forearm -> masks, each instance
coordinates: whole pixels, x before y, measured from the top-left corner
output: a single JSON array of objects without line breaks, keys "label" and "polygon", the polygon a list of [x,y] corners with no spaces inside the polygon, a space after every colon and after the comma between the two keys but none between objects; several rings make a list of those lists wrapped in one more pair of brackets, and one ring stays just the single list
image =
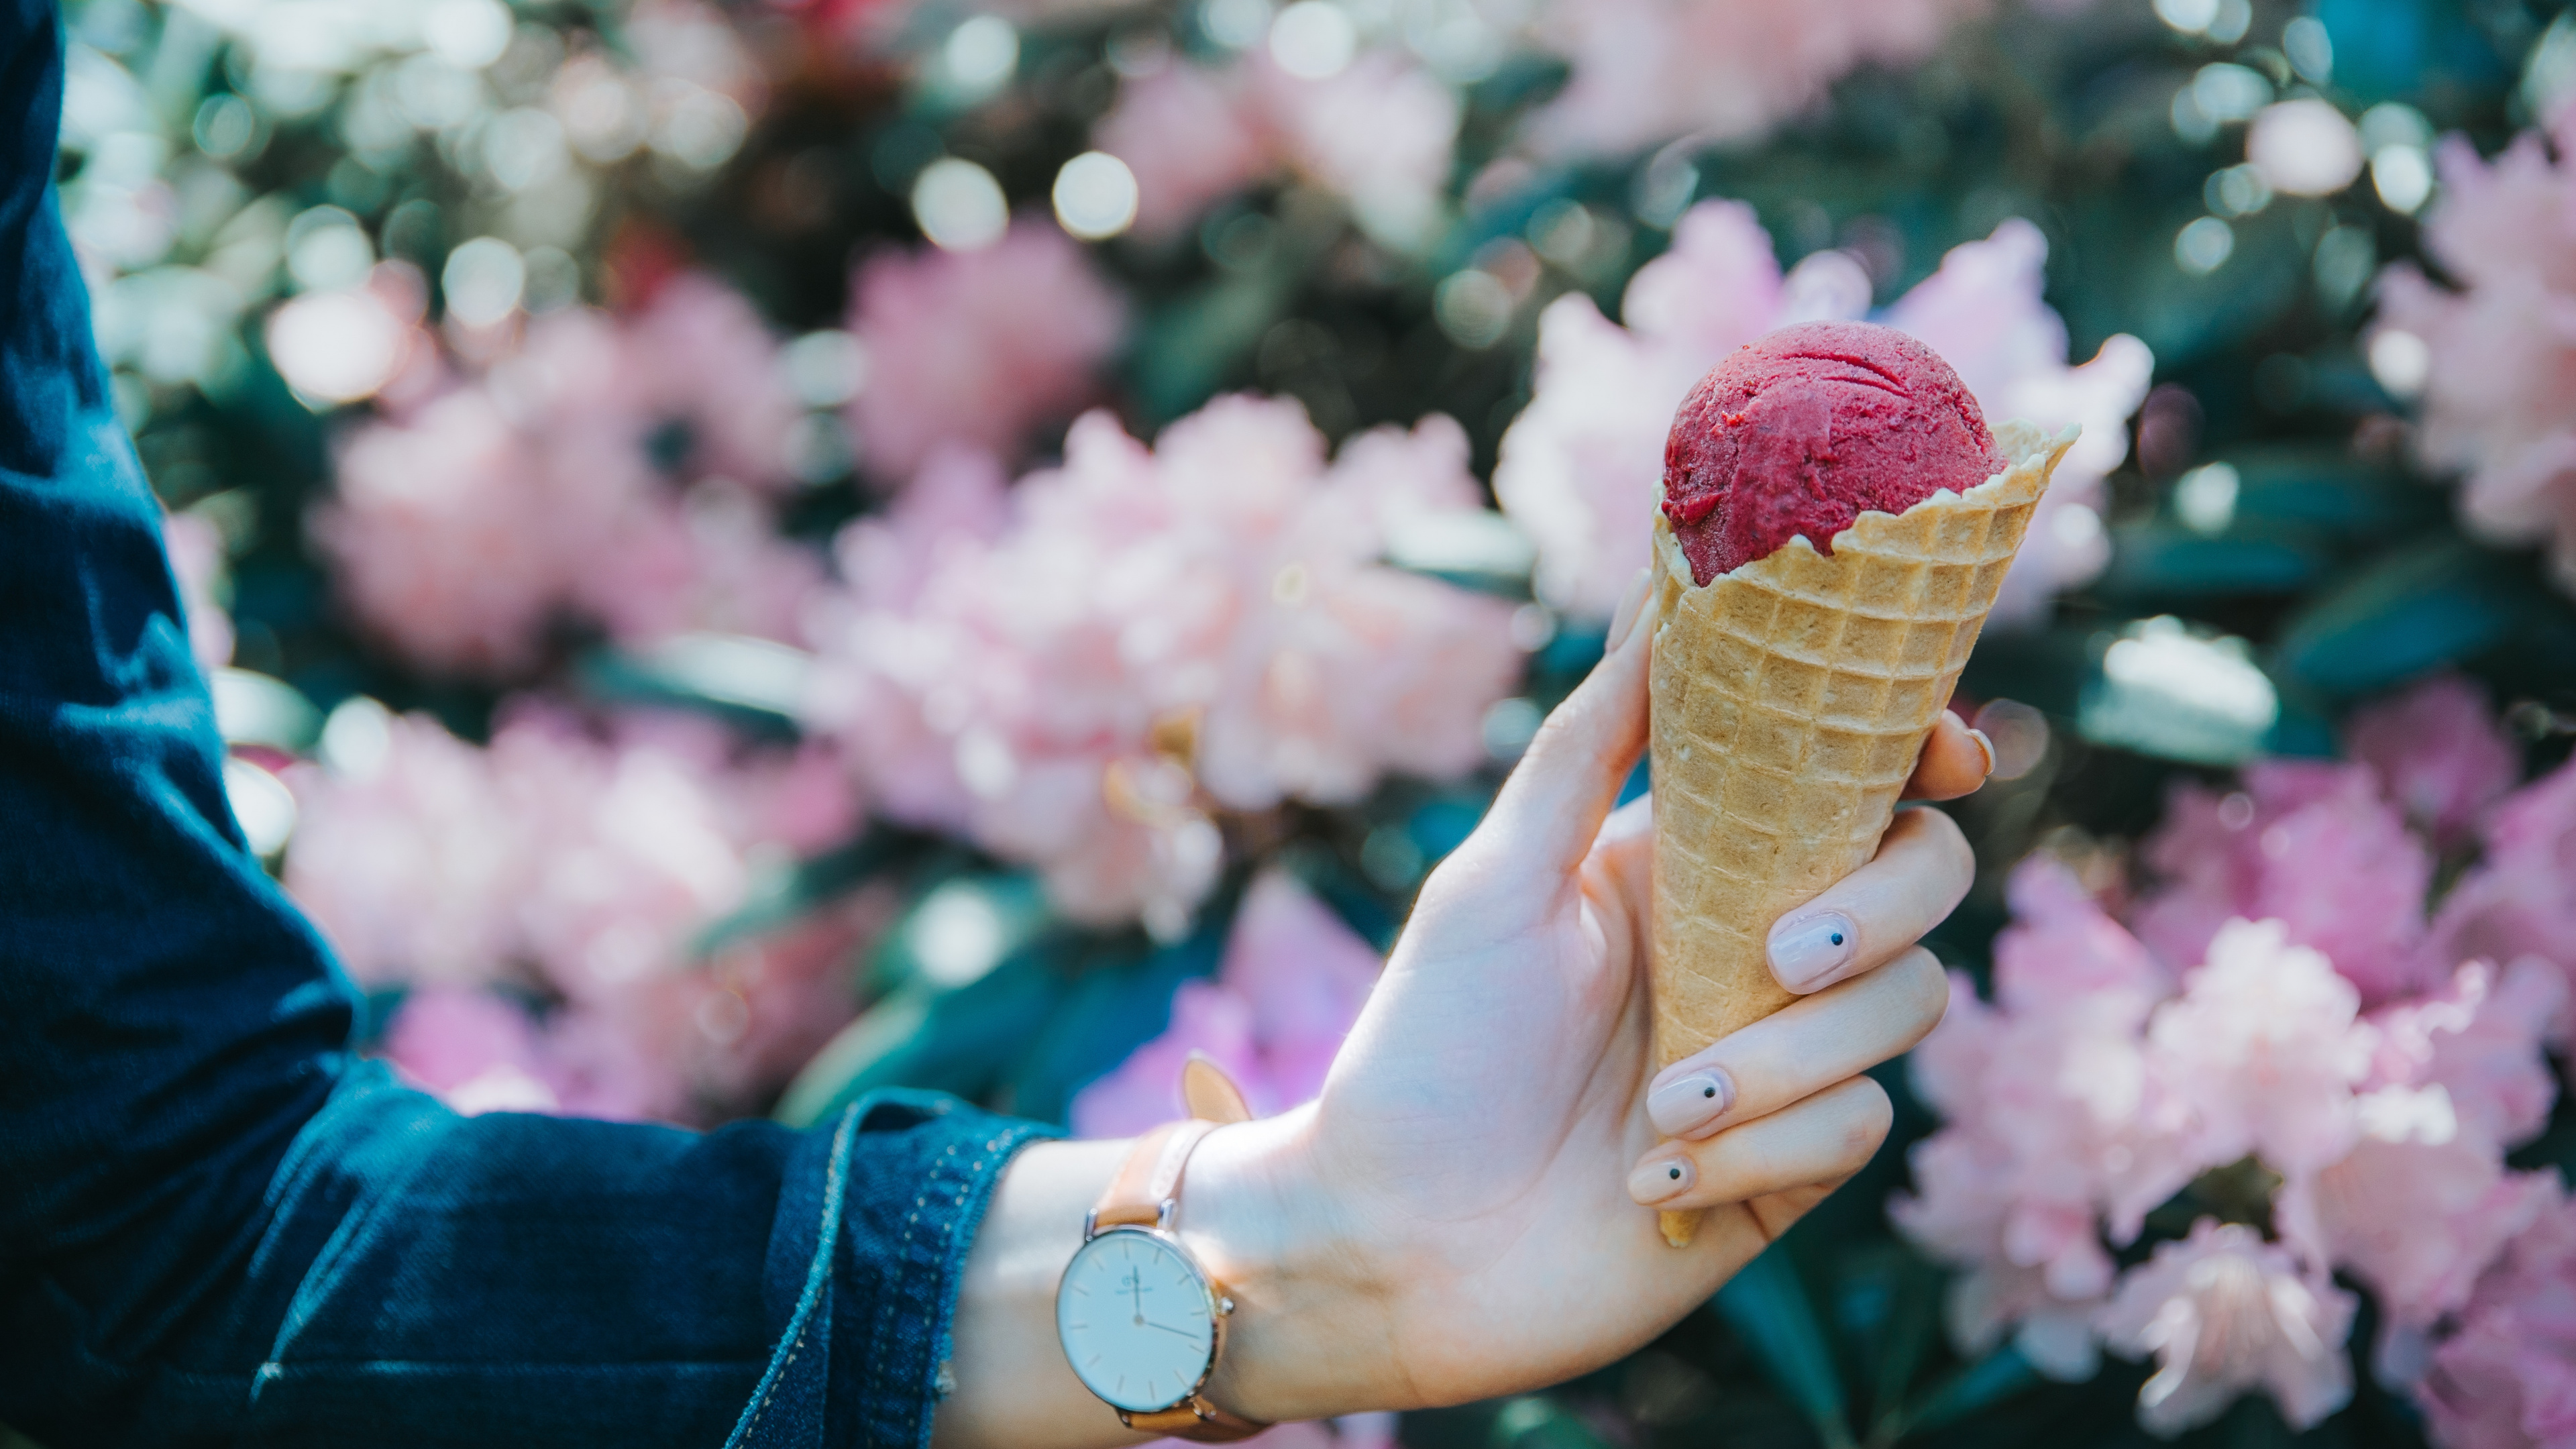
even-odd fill
[{"label": "forearm", "polygon": [[[1193,1154],[1182,1191],[1177,1233],[1235,1302],[1221,1362],[1205,1390],[1211,1400],[1234,1413],[1267,1421],[1307,1419],[1396,1405],[1403,1396],[1392,1380],[1373,1258],[1341,1224],[1306,1152],[1311,1110],[1219,1130]],[[1002,1179],[970,1255],[954,1321],[953,1391],[938,1411],[935,1443],[942,1449],[1082,1449],[1141,1440],[1076,1379],[1060,1345],[1053,1316],[1057,1284],[1081,1239],[1083,1223],[1132,1145],[1122,1142],[1038,1143],[1021,1152]]]}]

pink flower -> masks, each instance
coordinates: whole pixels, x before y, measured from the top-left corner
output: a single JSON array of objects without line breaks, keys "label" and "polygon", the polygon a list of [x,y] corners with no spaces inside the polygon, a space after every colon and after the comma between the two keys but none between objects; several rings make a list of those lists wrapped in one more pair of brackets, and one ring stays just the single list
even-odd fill
[{"label": "pink flower", "polygon": [[2480,688],[2457,675],[2434,677],[2401,695],[2356,713],[2345,727],[2348,754],[2374,767],[2388,796],[2438,841],[2448,842],[2464,833],[2488,806],[2515,786],[2521,773],[2521,752],[2496,722]]},{"label": "pink flower", "polygon": [[1125,83],[1118,104],[1093,133],[1095,145],[1129,163],[1139,185],[1138,235],[1148,238],[1170,237],[1216,201],[1278,170],[1289,170],[1345,198],[1360,226],[1383,244],[1410,252],[1430,240],[1448,183],[1462,106],[1455,92],[1411,63],[1400,50],[1367,50],[1329,78],[1290,76],[1263,52],[1220,73],[1181,61]]},{"label": "pink flower", "polygon": [[1169,237],[1188,227],[1211,204],[1246,187],[1270,172],[1275,162],[1238,76],[1176,61],[1123,84],[1115,107],[1094,127],[1093,144],[1127,163],[1137,180],[1139,197],[1134,234],[1149,241]]},{"label": "pink flower", "polygon": [[1825,0],[1799,5],[1776,5],[1754,0],[1552,0],[1539,7],[1533,28],[1540,43],[1566,57],[1574,69],[1563,92],[1530,120],[1531,137],[1542,150],[1559,155],[1622,154],[1685,134],[1712,141],[1749,137],[1821,98],[1827,85],[1863,63],[1906,63],[1930,53],[1953,19],[1983,8],[1969,0],[1912,0],[1875,4]]},{"label": "pink flower", "polygon": [[[2445,141],[2438,158],[2443,194],[2423,229],[2426,248],[2465,289],[2439,289],[2408,263],[2392,267],[2380,278],[2380,337],[2373,341],[2373,357],[2409,355],[2414,361],[2390,373],[2392,387],[2422,386],[2420,450],[2428,463],[2466,473],[2459,505],[2468,524],[2488,537],[2505,541],[2549,541],[2562,583],[2576,588],[2576,393],[2576,253],[2576,175],[2565,153],[2576,140],[2576,111],[2562,111],[2552,132],[2559,155],[2553,160],[2541,134],[2529,131],[2487,164],[2459,137]],[[2422,343],[2392,343],[2392,332]]]},{"label": "pink flower", "polygon": [[[1495,476],[1496,496],[1540,546],[1537,586],[1546,600],[1581,617],[1606,618],[1646,554],[1673,408],[1699,376],[1735,347],[1790,321],[1862,316],[1871,299],[1867,276],[1843,253],[1818,252],[1782,278],[1767,235],[1742,203],[1707,202],[1693,208],[1676,225],[1673,248],[1635,274],[1623,299],[1624,328],[1611,324],[1580,294],[1558,300],[1541,315],[1535,395],[1505,436]],[[2104,476],[2126,456],[2125,419],[2143,400],[2153,359],[2143,344],[2122,334],[2080,368],[2065,365],[2066,328],[2041,299],[2046,242],[2032,225],[2015,218],[1986,240],[1954,247],[1940,270],[1902,298],[1884,319],[1928,341],[1956,367],[1993,421],[2019,417],[2052,428],[2081,423],[2085,435],[2061,467],[1996,606],[2000,622],[2035,620],[2055,593],[2090,580],[2108,560],[2099,517]]]},{"label": "pink flower", "polygon": [[[2569,764],[2515,792],[2496,806],[2483,827],[2484,856],[2445,897],[2428,934],[2427,958],[2438,961],[2476,958],[2512,962],[2533,957],[2564,973],[2576,967],[2576,892],[2568,884],[2576,878],[2576,764]],[[2551,1021],[2551,1040],[2564,1042],[2569,1026],[2564,1008]]]},{"label": "pink flower", "polygon": [[2282,922],[2227,922],[2209,944],[2206,964],[2185,975],[2183,995],[2159,1008],[2148,1030],[2151,1052],[2172,1084],[2192,1105],[2194,1155],[2202,1162],[2221,1165],[2251,1152],[2292,1180],[2339,1160],[2357,1141],[2352,1091],[2368,1070],[2372,1037],[2358,1022],[2359,993],[2319,952],[2292,944]]},{"label": "pink flower", "polygon": [[1071,1107],[1074,1130],[1083,1137],[1131,1136],[1180,1115],[1177,1094],[1181,1065],[1193,1051],[1204,1053],[1232,1076],[1257,1115],[1272,1115],[1318,1097],[1331,1064],[1382,967],[1382,957],[1292,877],[1274,870],[1257,877],[1247,892],[1215,981],[1185,983],[1174,998],[1171,1025],[1115,1069],[1078,1093]]},{"label": "pink flower", "polygon": [[944,442],[1014,457],[1037,426],[1070,415],[1096,392],[1095,370],[1118,348],[1125,330],[1124,306],[1093,269],[1081,248],[1050,222],[1024,216],[995,244],[975,251],[881,251],[867,260],[853,280],[850,328],[867,352],[869,376],[849,412],[868,471],[888,481],[908,478]]},{"label": "pink flower", "polygon": [[1263,103],[1278,151],[1292,168],[1346,198],[1360,227],[1381,243],[1401,251],[1415,251],[1434,240],[1463,106],[1454,91],[1416,66],[1399,51],[1371,49],[1328,79],[1310,80],[1290,76],[1264,54],[1252,61],[1253,83]]},{"label": "pink flower", "polygon": [[2128,444],[2126,421],[2143,403],[2152,377],[2153,353],[2140,339],[2121,333],[2106,340],[2092,361],[2067,367],[2069,340],[2064,322],[2042,300],[2047,242],[2035,226],[2018,217],[2005,220],[1987,240],[1952,248],[1939,270],[1900,299],[1883,320],[1930,343],[1959,374],[1991,420],[2022,419],[2052,432],[2078,424],[2082,434],[2055,471],[1989,618],[2004,626],[2042,621],[2055,595],[2093,580],[2109,562],[2109,540],[2101,518],[2107,503],[2105,478],[2126,459]]},{"label": "pink flower", "polygon": [[300,817],[283,870],[285,887],[330,942],[353,979],[371,988],[403,983],[470,986],[501,979],[517,946],[510,895],[524,878],[526,838],[480,750],[457,740],[427,716],[390,716],[378,712],[384,743],[375,758],[342,771],[300,766],[287,776],[299,799]]},{"label": "pink flower", "polygon": [[2547,1177],[2505,1171],[2504,1150],[2538,1132],[2556,1095],[2541,1035],[2563,1004],[2566,987],[2546,966],[2526,961],[2499,980],[2484,962],[2462,966],[2449,993],[2384,1009],[2371,1018],[2376,1040],[2371,1077],[2355,1106],[2362,1138],[2351,1154],[2310,1181],[2291,1180],[2275,1210],[2285,1236],[2301,1244],[2314,1260],[2342,1264],[2373,1289],[2393,1329],[2419,1332],[2462,1305],[2482,1269],[2550,1202]]},{"label": "pink flower", "polygon": [[2545,1208],[2478,1284],[2454,1334],[2434,1350],[2430,1372],[2416,1390],[2438,1442],[2448,1449],[2513,1449],[2564,1445],[2576,1439],[2576,1209],[2550,1181],[2543,1190]]},{"label": "pink flower", "polygon": [[[562,1111],[697,1121],[754,1106],[854,1012],[848,973],[857,946],[883,924],[888,902],[865,891],[786,926],[733,942],[704,962],[695,957],[700,930],[747,899],[758,853],[782,849],[782,822],[813,830],[850,816],[846,788],[800,756],[733,759],[729,742],[704,720],[641,716],[603,740],[563,718],[526,710],[504,720],[487,750],[459,743],[426,718],[373,717],[383,742],[371,756],[291,772],[303,815],[286,867],[286,883],[361,982],[458,988],[511,982],[560,1001],[534,1051],[498,1059],[543,1081]],[[465,1030],[433,1012],[441,1033],[395,1051],[397,1060],[442,1093],[473,1077],[437,1064]]]},{"label": "pink flower", "polygon": [[1964,1353],[1980,1357],[2001,1343],[2009,1331],[2016,1349],[2042,1375],[2064,1382],[2083,1382],[2093,1377],[2100,1367],[2100,1346],[2094,1320],[2105,1300],[2100,1294],[2070,1302],[2049,1291],[2044,1271],[2001,1263],[1978,1263],[1954,1280],[1944,1305],[1945,1326]]},{"label": "pink flower", "polygon": [[2356,1303],[2351,1294],[2298,1271],[2287,1250],[2265,1242],[2248,1226],[2201,1218],[2185,1241],[2160,1244],[2148,1262],[2126,1273],[2099,1321],[2105,1339],[2114,1350],[2131,1356],[2155,1355],[2159,1369],[2140,1390],[2140,1420],[2150,1431],[2168,1436],[2213,1420],[2248,1389],[2265,1388],[2293,1429],[2307,1429],[2344,1404],[2351,1394],[2350,1370],[2343,1349]]},{"label": "pink flower", "polygon": [[2498,1150],[2528,1141],[2544,1127],[2557,1093],[2543,1050],[2551,1025],[2566,1008],[2568,990],[2564,980],[2544,962],[2527,958],[2500,972],[2484,960],[2459,966],[2447,991],[2384,1008],[2369,1017],[2375,1036],[2371,1080],[2374,1084],[2440,1088],[2463,1133]]},{"label": "pink flower", "polygon": [[2053,862],[2036,857],[2015,870],[2010,893],[2017,922],[1996,941],[1997,1006],[1982,1005],[1964,981],[1954,985],[1950,1014],[1911,1058],[1917,1088],[1951,1123],[1912,1152],[1915,1192],[1890,1206],[1893,1220],[1926,1249],[1976,1270],[1955,1288],[1951,1317],[1965,1344],[1990,1343],[2010,1321],[2037,1318],[2033,1348],[2070,1375],[2078,1373],[2090,1340],[2060,1332],[2108,1289],[2115,1269],[2099,1238],[2106,1215],[2115,1241],[2134,1239],[2146,1214],[2211,1163],[2190,1154],[2184,1100],[2145,1047],[2146,1023],[2172,985],[2163,971]]},{"label": "pink flower", "polygon": [[2167,821],[2145,842],[2142,856],[2166,881],[2143,898],[2132,919],[2140,937],[2166,961],[2179,966],[2197,960],[2224,921],[2234,918],[2279,920],[2293,942],[2319,950],[2373,1002],[2447,979],[2449,963],[2429,963],[2420,948],[2425,932],[2422,905],[2433,874],[2430,854],[2380,794],[2376,774],[2366,766],[2266,760],[2246,768],[2244,792],[2221,796],[2192,785],[2179,786],[2168,800]]},{"label": "pink flower", "polygon": [[[683,276],[666,283],[663,300],[631,327],[595,312],[569,308],[531,321],[522,344],[477,377],[359,429],[340,452],[336,496],[315,511],[310,532],[332,564],[337,590],[361,622],[417,665],[441,672],[508,677],[539,663],[550,625],[563,618],[593,622],[637,643],[691,628],[779,635],[790,630],[821,570],[802,548],[776,537],[765,510],[744,487],[776,484],[789,407],[769,338],[745,305],[708,280]],[[683,448],[657,453],[675,428]]]},{"label": "pink flower", "polygon": [[686,469],[772,492],[793,484],[787,446],[802,408],[781,359],[778,342],[753,306],[737,292],[703,273],[685,272],[662,281],[646,307],[629,321],[622,345],[637,376],[633,387],[648,414],[684,431]]},{"label": "pink flower", "polygon": [[480,391],[465,391],[431,402],[406,421],[373,423],[352,436],[338,458],[336,497],[313,516],[310,534],[333,565],[335,585],[357,617],[417,663],[441,670],[501,674],[518,672],[533,663],[541,630],[564,589],[564,562],[554,529],[541,529],[527,516],[533,505],[580,517],[576,526],[598,526],[589,497],[549,498],[526,452],[498,408]]},{"label": "pink flower", "polygon": [[[1100,413],[1074,425],[1063,466],[1022,482],[998,535],[983,504],[970,502],[955,520],[906,511],[851,532],[842,549],[854,588],[818,625],[825,662],[809,711],[897,818],[968,832],[992,851],[1040,865],[1058,905],[1085,920],[1143,917],[1159,931],[1176,931],[1214,879],[1222,851],[1209,808],[1265,809],[1291,798],[1331,803],[1356,798],[1389,771],[1453,775],[1482,761],[1481,718],[1519,673],[1506,605],[1380,564],[1389,528],[1407,518],[1477,507],[1462,434],[1444,419],[1355,439],[1328,468],[1322,442],[1295,404],[1229,397],[1176,424],[1149,450]],[[855,572],[874,564],[889,569],[882,584]]]},{"label": "pink flower", "polygon": [[200,673],[208,674],[230,663],[236,640],[231,618],[217,598],[225,575],[225,545],[220,529],[200,515],[164,514],[163,541],[176,580],[191,651]]},{"label": "pink flower", "polygon": [[2439,1086],[2425,1089],[2385,1088],[2361,1100],[2365,1136],[2349,1155],[2308,1182],[2290,1181],[2275,1211],[2288,1235],[2316,1235],[2306,1246],[2317,1260],[2338,1263],[2367,1285],[2395,1326],[2427,1326],[2463,1305],[2480,1271],[2547,1205],[2555,1174],[2507,1172],[2496,1149],[2461,1133]]},{"label": "pink flower", "polygon": [[497,996],[481,991],[439,987],[412,992],[405,1000],[388,1029],[383,1053],[405,1081],[432,1093],[464,1116],[493,1110],[554,1113],[562,1105],[553,1085],[547,1081],[536,1026],[524,1011]]}]

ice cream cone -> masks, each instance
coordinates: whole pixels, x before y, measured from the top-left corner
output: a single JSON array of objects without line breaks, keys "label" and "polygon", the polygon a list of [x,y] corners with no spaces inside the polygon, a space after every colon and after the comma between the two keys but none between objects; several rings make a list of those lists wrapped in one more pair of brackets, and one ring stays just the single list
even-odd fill
[{"label": "ice cream cone", "polygon": [[[1654,1054],[1658,1070],[1794,1000],[1770,975],[1764,946],[1774,921],[1871,859],[1927,736],[1945,706],[2051,472],[2077,432],[2050,438],[2029,423],[2007,422],[1992,430],[2007,469],[1961,495],[1943,489],[1897,515],[1866,511],[1821,554],[1804,537],[1699,586],[1667,520],[1657,515],[1651,749],[1655,809],[1653,947]],[[1664,1236],[1676,1247],[1690,1241],[1699,1213],[1661,1213]]]}]

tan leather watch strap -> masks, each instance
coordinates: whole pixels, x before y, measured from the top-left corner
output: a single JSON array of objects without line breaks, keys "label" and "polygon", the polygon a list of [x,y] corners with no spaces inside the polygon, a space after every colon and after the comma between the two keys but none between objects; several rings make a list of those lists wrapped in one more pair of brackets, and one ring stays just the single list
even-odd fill
[{"label": "tan leather watch strap", "polygon": [[1147,1413],[1121,1413],[1120,1417],[1128,1427],[1141,1431],[1158,1433],[1195,1442],[1234,1442],[1260,1433],[1273,1426],[1235,1416],[1209,1402],[1203,1395],[1195,1395],[1173,1408]]},{"label": "tan leather watch strap", "polygon": [[1123,1225],[1159,1225],[1163,1205],[1176,1199],[1189,1154],[1215,1126],[1250,1120],[1251,1114],[1239,1088],[1206,1056],[1193,1051],[1183,1066],[1182,1091],[1190,1118],[1155,1129],[1140,1138],[1094,1208],[1094,1228]]},{"label": "tan leather watch strap", "polygon": [[1162,1205],[1175,1199],[1189,1154],[1218,1123],[1194,1119],[1157,1127],[1138,1140],[1093,1211],[1094,1228],[1124,1225],[1162,1226]]}]

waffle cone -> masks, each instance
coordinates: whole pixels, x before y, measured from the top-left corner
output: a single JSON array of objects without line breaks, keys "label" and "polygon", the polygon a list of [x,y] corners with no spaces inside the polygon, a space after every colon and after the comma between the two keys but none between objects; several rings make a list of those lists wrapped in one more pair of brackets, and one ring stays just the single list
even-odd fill
[{"label": "waffle cone", "polygon": [[[1962,495],[1942,490],[1898,515],[1866,511],[1820,555],[1804,536],[1701,587],[1661,513],[1654,522],[1657,620],[1651,668],[1651,751],[1655,809],[1653,872],[1653,1046],[1657,1070],[1794,1001],[1769,974],[1765,942],[1773,922],[1871,859],[1924,743],[1950,695],[2056,463],[2075,438],[2012,421],[1993,430],[2007,469]],[[1667,1241],[1686,1245],[1700,1215],[1694,1211],[1660,1214]]]}]

